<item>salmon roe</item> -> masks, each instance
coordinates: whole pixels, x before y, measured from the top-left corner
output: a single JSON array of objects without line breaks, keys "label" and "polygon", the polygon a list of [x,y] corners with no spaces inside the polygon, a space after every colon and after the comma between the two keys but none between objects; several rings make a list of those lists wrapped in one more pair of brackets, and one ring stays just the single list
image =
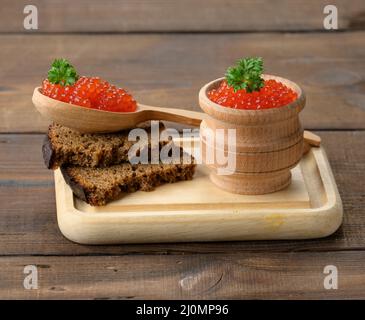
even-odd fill
[{"label": "salmon roe", "polygon": [[219,87],[208,92],[208,96],[210,100],[220,105],[236,109],[245,109],[254,110],[276,108],[284,106],[296,100],[297,98],[297,93],[285,85],[275,80],[264,80],[264,86],[259,91],[255,91],[248,93],[243,89],[234,92],[234,89],[227,84],[226,80],[222,81]]},{"label": "salmon roe", "polygon": [[43,94],[51,98],[61,101],[89,108],[117,112],[132,112],[136,110],[137,104],[133,97],[123,89],[110,84],[106,81],[98,77],[81,77],[72,85],[63,86],[59,84],[53,84],[47,79],[44,80],[42,84],[42,90]]}]

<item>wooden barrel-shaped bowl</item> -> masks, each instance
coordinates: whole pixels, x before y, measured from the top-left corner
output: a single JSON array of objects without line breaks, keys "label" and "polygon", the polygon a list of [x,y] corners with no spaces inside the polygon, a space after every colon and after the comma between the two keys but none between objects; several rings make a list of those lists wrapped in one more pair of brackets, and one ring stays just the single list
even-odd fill
[{"label": "wooden barrel-shaped bowl", "polygon": [[[218,87],[223,78],[217,79],[205,85],[199,92],[199,102],[201,107],[209,117],[202,121],[200,128],[202,159],[211,169],[211,181],[221,188],[231,192],[245,194],[262,194],[274,192],[284,188],[290,184],[291,176],[290,171],[301,159],[303,152],[303,130],[299,120],[299,112],[305,107],[305,94],[299,86],[288,80],[280,77],[269,75],[263,75],[264,79],[273,79],[284,84],[296,92],[298,97],[295,101],[285,106],[278,108],[258,110],[249,110],[235,109],[221,106],[208,99],[207,92]],[[217,160],[218,153],[227,157],[233,157],[235,165],[223,174],[225,165]],[[229,131],[235,132],[235,142],[232,148],[232,141],[228,141]],[[212,150],[215,155],[212,158]]]}]

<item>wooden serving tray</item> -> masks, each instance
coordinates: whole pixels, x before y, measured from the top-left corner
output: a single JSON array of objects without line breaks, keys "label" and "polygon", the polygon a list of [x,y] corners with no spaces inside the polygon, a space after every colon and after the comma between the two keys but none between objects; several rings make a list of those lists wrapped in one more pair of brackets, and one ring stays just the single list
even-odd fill
[{"label": "wooden serving tray", "polygon": [[[202,165],[197,165],[197,171],[193,180],[160,186],[151,192],[138,192],[124,195],[121,199],[102,207],[93,207],[74,197],[70,188],[65,182],[60,171],[55,170],[55,183],[58,225],[65,237],[72,241],[83,244],[105,244],[167,242],[212,241],[291,239],[304,239],[324,237],[333,233],[341,225],[343,213],[341,200],[323,147],[311,149],[292,171],[292,183],[284,190],[270,194],[255,196],[248,196],[229,193],[218,188],[209,181],[209,170]],[[191,149],[198,153],[198,143]]]}]

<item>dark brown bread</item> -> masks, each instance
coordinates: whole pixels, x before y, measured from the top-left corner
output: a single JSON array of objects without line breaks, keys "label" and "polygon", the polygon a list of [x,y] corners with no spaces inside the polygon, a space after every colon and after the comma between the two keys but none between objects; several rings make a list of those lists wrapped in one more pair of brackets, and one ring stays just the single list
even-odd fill
[{"label": "dark brown bread", "polygon": [[[106,167],[112,165],[123,163],[128,161],[128,151],[135,142],[133,141],[128,141],[128,137],[129,131],[122,131],[117,133],[105,134],[83,134],[69,128],[56,124],[49,125],[48,133],[45,138],[42,148],[43,156],[47,168],[51,169],[55,169],[61,166],[74,165],[88,167]],[[143,124],[141,128],[148,128],[149,124]],[[150,141],[146,141],[147,146]],[[163,128],[160,125],[160,130]]]},{"label": "dark brown bread", "polygon": [[[71,187],[75,195],[79,198],[94,206],[101,206],[113,200],[117,199],[124,193],[134,192],[139,190],[146,191],[151,191],[156,187],[164,183],[171,183],[183,180],[188,180],[192,179],[195,169],[194,159],[191,157],[191,164],[143,164],[133,165],[125,163],[104,168],[70,167],[62,167],[61,170],[66,181]],[[182,162],[183,156],[182,154],[180,160]]]}]

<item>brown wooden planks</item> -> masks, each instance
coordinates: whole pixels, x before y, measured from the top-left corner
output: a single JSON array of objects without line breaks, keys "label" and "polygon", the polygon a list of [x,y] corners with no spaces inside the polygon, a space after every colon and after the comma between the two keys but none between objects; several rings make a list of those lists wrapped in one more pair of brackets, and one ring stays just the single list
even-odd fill
[{"label": "brown wooden planks", "polygon": [[31,97],[34,87],[39,85],[46,73],[52,60],[56,57],[67,57],[75,64],[81,74],[101,76],[130,90],[140,102],[153,105],[185,108],[193,110],[200,110],[198,103],[198,89],[207,82],[223,75],[227,67],[240,57],[245,56],[260,55],[264,56],[266,72],[286,77],[301,85],[307,93],[307,106],[301,114],[305,128],[336,129],[352,128],[351,129],[365,128],[365,91],[363,74],[365,74],[365,53],[363,46],[365,32],[346,32],[348,33],[282,34],[236,34],[156,35],[0,35],[0,132],[41,132],[45,130],[47,123],[32,106]]},{"label": "brown wooden planks", "polygon": [[344,225],[334,235],[324,239],[301,241],[275,241],[203,243],[168,244],[105,246],[83,246],[74,244],[63,238],[57,227],[53,176],[52,172],[46,169],[43,164],[40,150],[43,137],[39,135],[25,135],[21,134],[11,135],[0,134],[0,214],[1,218],[0,231],[0,255],[49,255],[124,254],[143,253],[156,254],[217,253],[249,251],[259,252],[326,251],[365,249],[365,222],[364,218],[365,196],[365,165],[363,160],[365,155],[364,145],[365,141],[365,131],[358,132],[317,132],[321,137],[329,158],[344,206]]},{"label": "brown wooden planks", "polygon": [[[364,288],[365,284],[365,252],[361,251],[338,252],[274,253],[233,253],[228,250],[223,254],[153,256],[149,255],[81,257],[0,257],[0,299],[8,299],[112,299],[280,299],[294,299],[365,298]],[[38,265],[38,290],[24,290],[23,285],[24,275],[23,270],[25,265]],[[328,290],[324,289],[324,267],[332,264],[338,268],[338,290]]]},{"label": "brown wooden planks", "polygon": [[[39,35],[23,29],[23,8],[27,1],[2,0],[0,7],[0,132],[44,132],[48,123],[35,112],[30,101],[33,88],[39,84],[53,58],[63,56],[71,59],[82,73],[104,77],[131,90],[141,102],[197,110],[197,92],[204,83],[223,74],[226,67],[241,56],[261,55],[265,58],[267,72],[278,74],[298,82],[307,92],[307,107],[302,116],[305,128],[332,129],[364,129],[365,73],[364,31],[340,33],[326,32],[323,28],[323,6],[329,2],[323,0],[243,1],[236,0],[134,1],[107,1],[37,0],[31,1],[39,8]],[[0,134],[0,298],[94,298],[98,299],[233,298],[364,298],[365,198],[364,154],[365,132],[361,131],[317,132],[323,139],[344,205],[344,225],[330,238],[302,241],[203,243],[104,246],[82,246],[71,243],[62,237],[57,226],[52,172],[46,170],[42,163],[40,149],[42,135]],[[339,25],[342,30],[364,29],[365,2],[361,0],[331,0],[339,8]],[[40,290],[29,291],[23,289],[23,267],[28,264],[37,264],[40,276]],[[323,288],[323,267],[334,263],[339,269],[339,290],[328,291]],[[254,33],[208,34],[223,31],[247,32],[266,31],[305,31],[311,33]],[[209,32],[205,34],[152,34],[155,32]],[[131,35],[118,34],[123,32],[152,33]]]},{"label": "brown wooden planks", "polygon": [[[167,32],[226,31],[295,31],[324,30],[323,25],[324,14],[323,9],[329,2],[324,0],[284,0],[278,1],[260,0],[256,1],[226,0],[181,0],[130,0],[126,1],[110,0],[103,1],[91,0],[76,1],[70,0],[33,0],[31,4],[36,5],[39,12],[39,32]],[[338,9],[339,29],[347,29],[364,28],[363,16],[365,9],[365,3],[361,0],[334,0],[329,3],[336,5]],[[21,1],[3,0],[1,4],[0,17],[0,32],[27,32],[23,26],[24,16],[23,11],[24,7],[29,1]]]}]

